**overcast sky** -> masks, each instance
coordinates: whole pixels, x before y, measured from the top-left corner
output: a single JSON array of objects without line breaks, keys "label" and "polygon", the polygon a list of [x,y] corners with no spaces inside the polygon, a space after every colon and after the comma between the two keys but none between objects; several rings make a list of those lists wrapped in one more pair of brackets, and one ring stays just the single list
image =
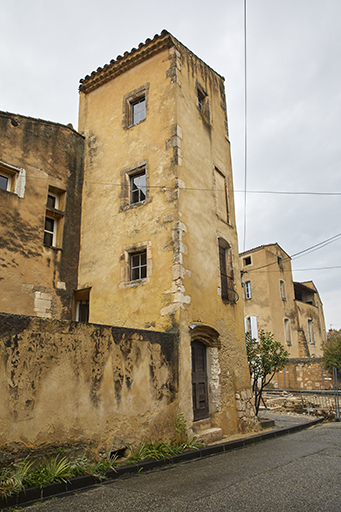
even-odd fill
[{"label": "overcast sky", "polygon": [[[341,232],[341,61],[341,0],[247,0],[247,189],[246,238],[244,242],[244,42],[243,0],[174,0],[168,3],[157,0],[134,1],[98,0],[0,0],[1,29],[0,34],[0,110],[77,126],[79,80],[116,57],[166,29],[225,78],[240,250],[276,242],[291,256]],[[325,247],[293,259],[294,279],[298,281],[313,280],[319,291],[324,307],[327,327],[341,328],[340,308],[341,270],[341,237]],[[339,195],[288,195],[251,193],[256,191],[334,193]]]}]

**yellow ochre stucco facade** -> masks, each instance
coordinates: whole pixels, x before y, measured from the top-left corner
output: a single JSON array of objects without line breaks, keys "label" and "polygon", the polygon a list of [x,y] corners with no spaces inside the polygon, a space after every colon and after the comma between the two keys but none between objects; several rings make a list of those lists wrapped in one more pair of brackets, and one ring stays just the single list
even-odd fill
[{"label": "yellow ochre stucco facade", "polygon": [[[89,290],[89,322],[178,333],[179,343],[179,384],[178,411],[183,412],[189,425],[193,425],[191,342],[197,340],[206,346],[208,410],[211,425],[228,432],[254,424],[249,375],[245,347],[239,266],[229,138],[227,124],[224,79],[205,64],[167,32],[162,33],[82,80],[80,91],[79,131],[85,138],[86,152],[82,212],[82,227],[78,282],[78,290]],[[145,261],[141,279],[131,278],[133,256],[142,254]],[[144,175],[143,199],[136,201],[132,197],[135,178],[140,174]],[[135,123],[132,111],[139,102],[144,101],[142,119]]]}]

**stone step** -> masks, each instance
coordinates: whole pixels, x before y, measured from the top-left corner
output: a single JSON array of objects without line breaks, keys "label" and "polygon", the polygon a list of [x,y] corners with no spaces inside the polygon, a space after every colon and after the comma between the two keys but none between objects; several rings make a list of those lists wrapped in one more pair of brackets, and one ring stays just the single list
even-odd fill
[{"label": "stone step", "polygon": [[210,429],[202,430],[196,432],[196,436],[206,444],[210,444],[214,442],[216,442],[222,439],[223,437],[223,433],[221,428],[208,428]]},{"label": "stone step", "polygon": [[206,418],[204,419],[195,421],[193,424],[193,431],[198,434],[203,430],[207,430],[207,429],[211,428],[211,420],[210,418]]},{"label": "stone step", "polygon": [[271,428],[275,426],[275,421],[271,419],[263,418],[262,417],[259,421],[262,428],[264,429]]}]

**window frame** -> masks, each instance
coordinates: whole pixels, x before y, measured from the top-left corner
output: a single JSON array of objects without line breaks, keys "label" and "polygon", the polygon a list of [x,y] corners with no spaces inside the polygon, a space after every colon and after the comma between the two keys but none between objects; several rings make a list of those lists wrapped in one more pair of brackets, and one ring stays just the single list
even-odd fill
[{"label": "window frame", "polygon": [[0,176],[1,178],[5,178],[7,180],[6,187],[7,188],[2,188],[0,185],[0,190],[6,191],[8,192],[12,192],[12,176],[0,170]]},{"label": "window frame", "polygon": [[[56,219],[48,215],[45,215],[44,234],[44,246],[49,247],[56,247],[56,236],[57,224]],[[53,224],[52,230],[48,230],[46,227],[46,222],[50,220]],[[47,234],[48,236],[52,235],[52,239],[51,244],[47,242],[46,238]]]},{"label": "window frame", "polygon": [[250,334],[251,339],[254,339],[258,344],[259,342],[258,329],[258,321],[257,316],[253,315],[250,315],[244,318],[244,325],[245,333],[249,332]]},{"label": "window frame", "polygon": [[[226,176],[219,168],[215,166],[213,171],[214,187],[214,192],[216,203],[216,214],[218,218],[230,226],[229,196],[228,191],[227,180]],[[224,190],[219,190],[219,186],[217,182],[218,178],[222,178],[223,182]],[[224,208],[220,207],[222,200],[221,198],[224,194],[224,204],[225,202]],[[220,214],[222,209],[224,209],[224,218]]]},{"label": "window frame", "polygon": [[[60,189],[51,185],[48,188],[46,203],[46,209],[44,221],[44,234],[43,243],[44,247],[55,249],[61,249],[62,247],[63,231],[64,225],[66,198],[66,194],[65,190]],[[53,223],[53,230],[46,230],[46,222],[49,218]],[[48,244],[46,240],[46,234],[52,235],[52,245]],[[54,205],[49,204],[49,198],[54,198]]]},{"label": "window frame", "polygon": [[[119,285],[119,289],[124,289],[129,288],[136,287],[140,285],[145,285],[149,283],[152,275],[152,257],[151,244],[150,240],[145,242],[141,242],[123,247],[120,259],[121,263],[121,281]],[[132,266],[131,268],[132,257],[144,253],[146,254],[146,262],[143,266],[146,270],[146,277],[140,277],[136,279],[132,279]]]},{"label": "window frame", "polygon": [[[252,260],[251,255],[244,257],[243,260],[243,266],[247,266],[252,265]],[[250,262],[248,263],[245,261],[250,260]]]},{"label": "window frame", "polygon": [[284,331],[284,340],[286,345],[291,346],[292,344],[292,336],[291,323],[289,318],[285,318],[283,319]]},{"label": "window frame", "polygon": [[312,318],[308,318],[307,322],[308,326],[308,331],[309,343],[311,346],[315,346],[315,341],[314,326],[314,322]]},{"label": "window frame", "polygon": [[222,237],[218,237],[218,243],[219,281],[218,292],[222,299],[223,303],[235,303],[238,301],[239,297],[236,291],[232,248],[230,244]]},{"label": "window frame", "polygon": [[[139,251],[129,253],[130,278],[130,282],[145,279],[147,278],[147,247]],[[137,270],[138,275],[137,277],[133,277]],[[138,257],[138,263],[133,261]]]},{"label": "window frame", "polygon": [[[135,100],[130,102],[130,106],[131,122],[130,126],[134,126],[141,123],[142,122],[146,119],[146,99],[144,93],[142,96]],[[142,104],[143,102],[143,109],[138,109],[135,113],[135,107],[136,107]],[[142,118],[141,113],[143,113],[143,117]]]},{"label": "window frame", "polygon": [[[72,314],[74,321],[81,323],[89,323],[90,315],[90,297],[91,287],[89,288],[80,289],[74,291],[73,304],[73,309]],[[83,305],[87,305],[87,319],[84,321],[80,319],[81,307]]]},{"label": "window frame", "polygon": [[8,192],[16,195],[20,198],[23,198],[25,193],[26,177],[26,173],[25,169],[16,167],[12,165],[8,164],[1,160],[0,161],[0,175],[7,179],[7,184],[6,189],[0,188],[4,192]]},{"label": "window frame", "polygon": [[204,121],[209,124],[211,123],[210,102],[209,96],[207,92],[201,84],[197,81],[196,82],[196,92],[197,104],[197,108],[200,113],[201,114]]},{"label": "window frame", "polygon": [[[129,175],[129,191],[130,205],[132,205],[145,202],[146,198],[146,172],[144,167],[143,167],[135,173]],[[133,181],[140,177],[144,176],[144,185],[137,184]],[[137,192],[137,200],[135,200],[134,196]],[[143,194],[142,200],[141,198],[141,194]],[[132,187],[136,187],[135,189]]]},{"label": "window frame", "polygon": [[285,301],[287,300],[286,289],[286,285],[284,280],[282,279],[281,278],[279,282],[280,284],[280,292],[281,298],[284,302]]},{"label": "window frame", "polygon": [[[122,115],[123,113],[122,126],[125,129],[129,129],[140,124],[146,120],[149,113],[149,88],[150,84],[147,83],[143,85],[124,95],[123,100]],[[145,103],[144,114],[144,118],[139,120],[138,122],[134,122],[134,118],[133,109],[134,105],[138,104],[143,101],[143,99]]]},{"label": "window frame", "polygon": [[[143,160],[121,170],[121,185],[120,202],[120,206],[119,211],[124,211],[133,208],[139,207],[150,202],[151,201],[149,193],[149,171],[148,160]],[[132,193],[132,180],[133,178],[143,174],[145,175],[145,199],[141,201],[133,202],[131,201]]]},{"label": "window frame", "polygon": [[245,284],[245,296],[246,300],[248,300],[252,299],[252,298],[251,281],[246,281]]}]

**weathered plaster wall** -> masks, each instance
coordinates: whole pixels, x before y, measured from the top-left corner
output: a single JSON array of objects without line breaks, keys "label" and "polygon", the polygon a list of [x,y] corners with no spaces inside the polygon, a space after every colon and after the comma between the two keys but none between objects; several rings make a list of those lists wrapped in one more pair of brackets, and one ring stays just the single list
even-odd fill
[{"label": "weathered plaster wall", "polygon": [[[235,394],[250,389],[250,383],[244,338],[242,301],[226,304],[221,299],[218,238],[224,238],[231,247],[237,297],[241,292],[230,149],[227,130],[226,107],[223,79],[177,41],[144,59],[142,54],[158,44],[156,40],[109,65],[108,71],[116,69],[114,78],[106,81],[106,69],[98,73],[104,78],[101,87],[91,89],[91,80],[96,87],[96,72],[87,79],[85,88],[81,87],[79,129],[86,139],[85,184],[83,198],[82,246],[79,269],[79,288],[91,287],[90,304],[90,321],[179,333],[179,397],[178,412],[184,412],[188,427],[193,423],[190,326],[195,323],[210,326],[220,334],[221,344],[217,354],[209,353],[210,412],[213,424],[228,432],[238,430],[244,421],[237,412],[237,400],[248,400],[243,394],[237,399]],[[121,175],[138,162],[148,163],[149,196],[143,204],[122,208]],[[128,252],[134,245],[139,248],[147,245],[149,275],[145,281],[133,283],[123,283]],[[129,128],[125,126],[124,97],[144,87],[148,92],[148,104],[145,121]],[[214,177],[216,167],[224,175],[228,191],[229,222],[219,217]],[[210,106],[208,117],[198,110],[198,82],[208,94]],[[129,59],[136,58],[137,65],[129,68]],[[254,417],[245,421],[254,423]]]},{"label": "weathered plaster wall", "polygon": [[[8,113],[0,112],[0,160],[25,171],[26,182],[24,190],[19,194],[0,190],[0,311],[12,313],[58,318],[71,319],[71,309],[73,292],[77,285],[77,279],[80,233],[81,200],[83,177],[83,162],[84,140],[79,134],[69,127],[49,122]],[[63,239],[58,249],[43,246],[46,205],[49,187],[66,190],[63,221]]]},{"label": "weathered plaster wall", "polygon": [[0,449],[9,450],[14,447],[38,448],[43,445],[78,442],[89,443],[95,447],[118,448],[147,439],[169,438],[173,434],[176,411],[178,384],[177,368],[178,362],[178,349],[177,338],[170,334],[71,322],[41,319],[31,317],[0,314],[0,378],[1,382],[0,407]]},{"label": "weathered plaster wall", "polygon": [[[189,342],[188,325],[207,325],[219,332],[219,348],[211,347],[208,340],[209,386],[209,401],[212,424],[228,432],[254,427],[254,409],[246,406],[249,396],[250,382],[245,349],[242,300],[232,303],[224,303],[220,294],[220,278],[218,238],[223,238],[231,247],[235,289],[240,298],[241,293],[237,235],[236,229],[231,159],[227,125],[224,80],[182,45],[177,45],[177,80],[174,84],[177,96],[177,124],[181,129],[181,161],[177,166],[177,174],[181,183],[179,190],[179,218],[181,222],[181,265],[183,269],[183,296],[187,298],[180,311],[182,353],[183,357],[180,361],[180,381],[185,389],[189,389],[190,383],[191,354]],[[214,175],[216,168],[225,177],[227,190],[228,221],[219,214],[221,210],[217,203],[217,191],[215,187]],[[202,88],[207,95],[208,110],[202,113],[198,108],[198,88]],[[181,396],[182,409],[191,411],[191,393]],[[245,415],[239,414],[237,407],[245,406]]]},{"label": "weathered plaster wall", "polygon": [[[82,247],[79,269],[79,288],[91,287],[90,312],[90,321],[95,322],[161,330],[173,329],[171,317],[162,315],[161,311],[172,303],[172,296],[164,292],[172,287],[173,227],[178,218],[176,204],[178,191],[174,190],[174,172],[171,162],[173,147],[166,148],[167,141],[173,136],[173,127],[175,120],[175,103],[170,78],[166,76],[171,64],[171,57],[168,50],[164,50],[88,94],[80,93],[79,130],[86,138],[85,183],[83,201]],[[142,161],[148,166],[149,182],[149,198],[144,204],[129,208],[121,208],[122,189],[121,184],[121,172]],[[122,279],[125,251],[137,244],[148,244],[150,256],[150,277],[146,283],[135,286],[124,286]],[[148,109],[145,121],[127,129],[122,126],[124,97],[132,91],[137,90],[148,83]]]}]

